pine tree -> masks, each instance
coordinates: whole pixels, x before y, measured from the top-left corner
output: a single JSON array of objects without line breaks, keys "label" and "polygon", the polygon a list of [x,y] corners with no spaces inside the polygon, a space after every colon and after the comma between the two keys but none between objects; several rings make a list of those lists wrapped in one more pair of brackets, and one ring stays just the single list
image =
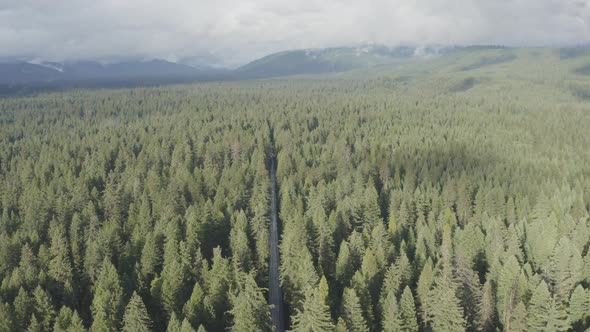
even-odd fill
[{"label": "pine tree", "polygon": [[428,303],[430,290],[434,280],[434,273],[433,273],[431,260],[429,259],[425,264],[419,277],[416,291],[418,296],[418,299],[421,305],[421,316],[423,322],[427,322],[430,316],[432,315],[429,309]]},{"label": "pine tree", "polygon": [[398,223],[396,215],[396,211],[395,202],[392,201],[389,206],[389,210],[388,227],[388,231],[392,238],[397,238],[398,234]]},{"label": "pine tree", "polygon": [[569,325],[566,312],[561,307],[550,294],[547,284],[543,280],[534,291],[530,301],[528,325],[530,330],[541,331],[565,331],[569,329]]},{"label": "pine tree", "polygon": [[83,252],[85,244],[84,243],[84,233],[87,226],[83,221],[79,213],[75,212],[72,217],[72,220],[69,227],[69,237],[70,251],[72,255],[73,264],[74,268],[77,273],[81,273],[83,270]]},{"label": "pine tree", "polygon": [[377,191],[374,187],[372,183],[368,183],[367,187],[363,196],[364,199],[363,204],[363,218],[365,223],[372,230],[375,226],[383,224],[383,220],[381,216],[381,213],[378,200],[379,199]]},{"label": "pine tree", "polygon": [[49,275],[55,284],[56,293],[60,294],[62,298],[62,303],[71,304],[74,300],[74,291],[73,286],[74,282],[73,277],[73,269],[69,254],[69,248],[65,234],[65,231],[59,226],[54,226],[50,233],[51,233],[51,244],[50,249],[51,259],[49,265]]},{"label": "pine tree", "polygon": [[557,242],[557,225],[556,217],[553,215],[546,219],[540,219],[526,225],[526,244],[525,248],[535,269],[541,269],[545,270],[549,258]]},{"label": "pine tree", "polygon": [[483,253],[484,235],[478,225],[471,223],[465,226],[464,229],[457,229],[455,233],[454,240],[455,255],[461,257],[467,261],[470,267],[474,267],[476,260],[481,253]]},{"label": "pine tree", "polygon": [[144,303],[140,296],[134,291],[126,307],[123,319],[123,332],[130,332],[134,331],[141,332],[146,332],[151,331],[152,323]]},{"label": "pine tree", "polygon": [[232,294],[230,297],[232,308],[229,312],[233,319],[233,323],[230,329],[236,332],[261,331],[272,331],[272,325],[269,308],[262,290],[257,285],[253,275],[241,273],[239,284],[239,289],[236,294]]},{"label": "pine tree", "polygon": [[193,326],[197,326],[204,321],[205,317],[206,310],[203,303],[205,295],[203,290],[199,282],[196,282],[193,288],[191,296],[189,300],[185,304],[183,308],[183,314],[189,321]]},{"label": "pine tree", "polygon": [[184,286],[185,276],[185,270],[182,265],[181,262],[175,259],[165,265],[162,274],[162,301],[167,314],[170,315],[173,313],[179,313],[185,294]]},{"label": "pine tree", "polygon": [[[334,236],[332,231],[329,226],[328,222],[324,221],[316,225],[315,230],[317,247],[318,265],[322,274],[330,276],[334,275],[334,270],[333,263],[335,258],[334,247]],[[319,211],[321,211],[323,215],[323,209]]]},{"label": "pine tree", "polygon": [[544,330],[546,326],[547,314],[548,309],[547,307],[551,300],[551,295],[547,285],[543,280],[534,291],[531,298],[529,308],[529,316],[528,325],[531,330],[535,330],[539,331]]},{"label": "pine tree", "polygon": [[382,304],[382,326],[384,332],[394,332],[400,330],[399,310],[395,294],[395,291],[389,290],[386,297]]},{"label": "pine tree", "polygon": [[270,215],[269,211],[270,207],[270,178],[264,164],[264,160],[261,158],[257,166],[257,173],[254,187],[252,191],[250,202],[250,208],[252,215],[250,222],[252,232],[255,242],[257,265],[258,270],[263,271],[267,269],[267,262],[269,255],[269,245],[268,238]]},{"label": "pine tree", "polygon": [[13,319],[13,314],[10,307],[10,304],[0,302],[0,332],[11,332],[17,330],[15,327]]},{"label": "pine tree", "polygon": [[[21,275],[18,279],[21,279],[22,286],[29,290],[35,288],[38,284],[39,280],[39,263],[37,258],[30,247],[29,244],[25,243],[21,250],[20,260],[18,269]],[[11,251],[7,250],[9,252]]]},{"label": "pine tree", "polygon": [[229,260],[226,258],[222,257],[221,248],[218,247],[213,250],[213,260],[211,268],[204,276],[204,283],[206,287],[206,295],[203,301],[206,308],[217,318],[221,318],[223,314],[229,310],[229,303],[227,295],[232,279],[231,278],[231,268]]},{"label": "pine tree", "polygon": [[399,327],[399,331],[408,332],[418,332],[418,325],[416,315],[416,310],[415,305],[414,298],[410,289],[407,285],[402,294],[399,305],[398,320],[400,324]]},{"label": "pine tree", "polygon": [[342,302],[342,315],[346,323],[347,327],[350,332],[368,332],[369,330],[367,323],[363,315],[359,298],[356,293],[354,289],[346,288],[344,291]]},{"label": "pine tree", "polygon": [[334,330],[334,332],[349,332],[345,322],[342,318],[338,318],[338,320]]},{"label": "pine tree", "polygon": [[329,285],[325,276],[322,275],[322,276],[319,283],[319,292],[321,296],[322,300],[324,304],[330,306],[331,301],[330,298],[330,290]]},{"label": "pine tree", "polygon": [[34,305],[34,310],[36,318],[38,321],[42,330],[49,331],[53,327],[55,316],[55,309],[54,309],[49,296],[46,291],[39,286],[33,291]]},{"label": "pine tree", "polygon": [[466,321],[468,330],[473,330],[477,328],[478,324],[479,312],[477,304],[482,303],[482,298],[483,296],[481,287],[479,281],[479,277],[476,272],[471,269],[471,264],[460,256],[455,257],[454,275],[458,283],[458,297],[464,310],[464,317]]},{"label": "pine tree", "polygon": [[497,290],[496,292],[498,317],[500,321],[507,330],[509,329],[509,324],[511,315],[514,308],[520,299],[520,295],[522,291],[519,287],[518,281],[520,273],[520,265],[514,256],[510,256],[501,268],[497,283]]},{"label": "pine tree", "polygon": [[248,232],[248,223],[246,215],[243,211],[239,211],[235,219],[234,220],[230,235],[230,244],[232,255],[232,262],[235,268],[245,272],[249,272],[252,258],[249,245]]},{"label": "pine tree", "polygon": [[548,331],[568,331],[571,325],[568,319],[567,313],[561,304],[556,302],[553,297],[550,302],[548,307],[547,320],[547,327],[546,327]]},{"label": "pine tree", "polygon": [[335,327],[331,319],[330,314],[329,307],[323,303],[322,297],[318,289],[311,289],[306,292],[302,305],[302,309],[296,309],[296,313],[293,317],[293,323],[292,332],[316,332],[333,331]]},{"label": "pine tree", "polygon": [[388,233],[383,224],[378,224],[371,233],[371,237],[369,245],[376,259],[380,270],[384,267],[388,265],[390,261],[393,254],[394,248],[391,241],[391,235]]},{"label": "pine tree", "polygon": [[[389,291],[393,291],[396,297],[398,297],[402,290],[402,286],[406,286],[412,276],[412,272],[410,263],[405,252],[402,252],[398,258],[395,263],[390,266],[385,273],[385,277],[383,282],[382,291],[382,296],[383,296],[386,296]],[[381,300],[385,299],[382,297]]]},{"label": "pine tree", "polygon": [[91,307],[93,322],[91,328],[92,332],[117,330],[121,318],[122,310],[122,302],[123,290],[120,283],[119,276],[115,268],[107,258],[103,263],[101,271],[95,286],[94,296]]},{"label": "pine tree", "polygon": [[583,279],[582,274],[583,260],[581,254],[572,242],[566,237],[562,237],[554,249],[549,265],[548,273],[554,284],[554,292],[556,300],[563,303],[568,301],[569,297],[575,286],[579,282]]},{"label": "pine tree", "polygon": [[141,271],[144,278],[147,282],[151,282],[151,278],[156,274],[162,262],[161,236],[156,234],[149,233],[146,238],[142,251],[141,256]]},{"label": "pine tree", "polygon": [[184,319],[181,324],[180,328],[180,332],[195,332],[194,328],[192,326],[187,319]]},{"label": "pine tree", "polygon": [[55,323],[53,330],[55,332],[81,332],[86,331],[80,318],[77,312],[65,306],[61,308],[61,309]]},{"label": "pine tree", "polygon": [[449,276],[444,273],[439,273],[434,280],[434,287],[429,293],[427,300],[423,305],[429,316],[427,316],[427,322],[429,322],[434,332],[457,332],[465,330],[465,321],[463,315],[463,309],[460,304],[460,300],[456,296],[456,286]]},{"label": "pine tree", "polygon": [[526,307],[521,300],[515,307],[512,314],[510,324],[510,331],[519,332],[526,332],[528,329],[528,325],[527,321],[528,319],[528,315]]},{"label": "pine tree", "polygon": [[34,304],[28,293],[25,289],[21,287],[18,292],[18,293],[13,302],[14,312],[14,319],[16,326],[18,330],[24,330],[29,322],[33,308]]},{"label": "pine tree", "polygon": [[478,329],[484,332],[491,331],[495,328],[494,327],[495,300],[492,287],[490,280],[487,280],[483,286],[482,291],[482,295],[479,303],[476,303],[478,316]]},{"label": "pine tree", "polygon": [[361,271],[363,276],[367,283],[366,286],[371,296],[378,299],[378,291],[379,293],[378,283],[379,269],[377,261],[371,249],[367,248],[363,257],[361,267]]},{"label": "pine tree", "polygon": [[346,241],[342,241],[336,262],[336,278],[341,285],[346,285],[350,280],[353,274],[353,270],[351,256],[348,244]]},{"label": "pine tree", "polygon": [[584,289],[582,285],[578,285],[574,290],[570,298],[569,305],[569,320],[574,324],[579,322],[583,324],[590,316],[590,293],[588,290]]},{"label": "pine tree", "polygon": [[307,240],[306,232],[303,224],[293,220],[286,225],[283,238],[280,244],[280,251],[281,257],[280,268],[281,284],[285,291],[285,295],[289,301],[297,306],[304,297],[307,289],[317,286],[319,279],[318,275],[313,264],[313,258],[308,248],[305,244]]},{"label": "pine tree", "polygon": [[369,328],[371,328],[375,322],[375,314],[373,310],[375,303],[369,288],[367,287],[370,285],[366,280],[365,275],[359,270],[354,275],[351,283],[351,287],[354,291],[358,298],[360,302],[360,306],[362,310],[363,316],[366,320],[366,323]]},{"label": "pine tree", "polygon": [[39,322],[36,317],[34,313],[31,317],[30,322],[26,331],[27,332],[39,332],[48,331],[43,328],[42,323]]},{"label": "pine tree", "polygon": [[167,326],[166,332],[180,332],[181,330],[181,323],[177,318],[175,313],[172,313],[169,322]]}]

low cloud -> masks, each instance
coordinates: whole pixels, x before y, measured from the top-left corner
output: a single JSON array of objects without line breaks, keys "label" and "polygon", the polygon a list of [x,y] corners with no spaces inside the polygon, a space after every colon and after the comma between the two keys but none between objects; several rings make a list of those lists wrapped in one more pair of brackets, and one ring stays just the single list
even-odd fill
[{"label": "low cloud", "polygon": [[326,47],[371,42],[393,45],[405,44],[498,44],[513,46],[557,46],[590,43],[590,5],[587,0],[371,0],[362,1],[342,0],[165,0],[56,0],[50,1],[28,0],[2,0],[0,4],[0,58],[21,57],[33,57],[51,60],[100,59],[133,57],[177,59],[196,56],[208,56],[219,57],[229,64],[239,64],[270,52],[298,48]]}]

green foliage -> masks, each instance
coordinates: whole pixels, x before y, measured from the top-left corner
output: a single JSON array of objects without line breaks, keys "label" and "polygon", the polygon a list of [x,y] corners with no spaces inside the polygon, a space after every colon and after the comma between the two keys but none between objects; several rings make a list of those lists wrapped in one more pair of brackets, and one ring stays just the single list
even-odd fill
[{"label": "green foliage", "polygon": [[[588,64],[587,55],[563,58],[551,50],[501,49],[475,48],[456,51],[452,56],[399,60],[399,65],[320,77],[113,90],[71,90],[0,99],[0,331],[52,330],[59,331],[165,330],[178,331],[269,330],[266,290],[269,272],[270,160],[276,157],[279,212],[280,275],[289,329],[305,331],[407,330],[462,331],[586,330],[590,328],[588,290],[590,279],[590,198],[589,147],[590,107],[581,97],[587,84],[571,72]],[[332,63],[349,62],[348,55],[332,51],[320,56]]]},{"label": "green foliage", "polygon": [[40,332],[44,331],[42,324],[42,323],[39,322],[34,314],[31,317],[31,319],[27,329],[26,328],[26,332]]},{"label": "green foliage", "polygon": [[519,302],[514,309],[511,316],[510,323],[509,327],[511,331],[515,331],[522,332],[528,331],[528,323],[527,325],[528,315],[527,310],[523,302]]},{"label": "green foliage", "polygon": [[435,277],[433,287],[429,293],[428,300],[422,305],[427,308],[426,312],[428,313],[426,320],[431,326],[433,331],[464,331],[466,323],[463,314],[463,309],[460,304],[460,300],[456,296],[457,291],[455,283],[444,273],[441,273]]},{"label": "green foliage", "polygon": [[270,318],[270,314],[269,307],[263,293],[263,290],[258,287],[253,276],[249,274],[244,274],[238,281],[238,291],[230,296],[230,301],[233,308],[228,312],[232,317],[231,331],[239,332],[256,331],[272,331],[272,324]]},{"label": "green foliage", "polygon": [[53,327],[55,316],[55,310],[52,304],[48,293],[39,286],[33,291],[33,308],[34,314],[38,322],[41,329],[46,331],[51,329]]},{"label": "green foliage", "polygon": [[578,285],[574,290],[571,295],[569,303],[569,321],[573,323],[579,323],[583,324],[590,316],[590,293],[582,285]]},{"label": "green foliage", "polygon": [[302,302],[302,310],[297,309],[296,313],[293,317],[293,326],[291,330],[295,332],[310,332],[331,331],[335,328],[330,316],[329,307],[323,302],[322,295],[318,289],[309,289],[305,294],[305,296]]},{"label": "green foliage", "polygon": [[535,288],[530,301],[528,325],[530,330],[539,331],[566,331],[570,328],[567,315],[560,303],[556,302],[550,293],[547,284],[543,281]]},{"label": "green foliage", "polygon": [[143,301],[135,291],[131,297],[125,309],[123,320],[123,331],[126,332],[136,331],[141,332],[146,332],[151,331],[152,323],[147,311],[147,310]]},{"label": "green foliage", "polygon": [[521,300],[524,290],[520,282],[521,270],[519,263],[514,256],[510,256],[501,268],[496,291],[496,302],[497,314],[501,323],[507,327],[511,319],[512,313],[515,307]]},{"label": "green foliage", "polygon": [[10,332],[14,330],[15,328],[13,317],[10,306],[10,304],[6,303],[0,303],[0,331],[3,332]]},{"label": "green foliage", "polygon": [[92,311],[93,321],[91,328],[93,332],[117,330],[121,321],[123,310],[123,290],[121,286],[119,276],[115,268],[109,260],[105,259],[102,265],[101,271],[95,286],[94,296],[91,307]]},{"label": "green foliage", "polygon": [[83,325],[82,321],[77,312],[69,308],[64,306],[60,310],[55,322],[53,329],[54,332],[80,332],[86,330]]},{"label": "green foliage", "polygon": [[414,298],[410,289],[408,286],[406,286],[401,296],[400,300],[398,317],[399,323],[399,331],[410,332],[417,332],[418,328]]},{"label": "green foliage", "polygon": [[363,311],[361,307],[360,301],[354,289],[346,288],[344,291],[342,306],[342,316],[346,324],[348,331],[355,332],[368,332],[369,330],[367,323],[363,315]]},{"label": "green foliage", "polygon": [[399,331],[401,323],[399,317],[400,314],[395,293],[396,292],[389,290],[382,304],[382,326],[384,332],[390,332]]},{"label": "green foliage", "polygon": [[189,320],[193,326],[197,326],[205,320],[206,316],[206,310],[204,304],[204,300],[205,294],[202,288],[198,282],[196,282],[193,289],[189,300],[185,304],[183,308],[183,314],[185,318]]}]

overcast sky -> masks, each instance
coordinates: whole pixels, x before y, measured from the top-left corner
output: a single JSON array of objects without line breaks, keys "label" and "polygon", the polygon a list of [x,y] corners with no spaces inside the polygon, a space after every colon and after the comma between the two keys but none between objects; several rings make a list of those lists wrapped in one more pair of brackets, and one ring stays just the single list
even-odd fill
[{"label": "overcast sky", "polygon": [[534,46],[580,44],[590,42],[590,0],[0,0],[0,58],[13,57],[36,57],[49,60],[104,59],[120,57],[155,57],[173,60],[185,57],[211,53],[224,59],[227,63],[238,64],[272,52],[289,49],[337,46],[371,42],[389,45],[408,44],[493,44]]}]

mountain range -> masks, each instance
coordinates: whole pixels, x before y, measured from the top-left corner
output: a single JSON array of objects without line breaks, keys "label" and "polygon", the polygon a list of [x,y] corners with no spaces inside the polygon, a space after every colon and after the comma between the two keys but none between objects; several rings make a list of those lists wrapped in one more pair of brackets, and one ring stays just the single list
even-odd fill
[{"label": "mountain range", "polygon": [[[269,78],[294,75],[342,72],[357,69],[375,68],[402,62],[407,59],[438,57],[455,53],[491,49],[505,49],[500,46],[441,47],[435,46],[421,47],[407,46],[389,47],[381,45],[368,44],[355,47],[342,47],[285,51],[269,55],[233,69],[221,67],[219,59],[202,57],[184,58],[175,63],[160,59],[144,60],[130,60],[106,63],[94,61],[79,61],[62,63],[38,61],[0,61],[0,90],[18,90],[23,88],[83,87],[94,86],[130,86],[220,80],[235,80]],[[577,47],[562,50],[562,57],[573,57],[590,52],[589,47]]]},{"label": "mountain range", "polygon": [[358,47],[347,47],[285,51],[269,55],[234,69],[220,67],[218,62],[207,63],[205,58],[184,58],[175,63],[160,59],[144,60],[129,60],[121,62],[102,63],[95,61],[79,61],[62,63],[38,61],[8,61],[0,62],[0,85],[53,84],[71,84],[76,82],[99,83],[133,82],[144,83],[162,81],[191,81],[264,78],[293,75],[347,71],[353,69],[377,66],[388,63],[396,59],[439,54],[451,50],[447,48],[388,47],[380,45],[366,45]]}]

